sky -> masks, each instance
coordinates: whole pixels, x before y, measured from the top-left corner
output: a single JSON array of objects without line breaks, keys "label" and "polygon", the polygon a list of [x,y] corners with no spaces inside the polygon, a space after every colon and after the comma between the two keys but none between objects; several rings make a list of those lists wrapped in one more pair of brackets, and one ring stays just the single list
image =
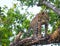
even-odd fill
[{"label": "sky", "polygon": [[[20,3],[18,1],[14,0],[0,0],[0,6],[3,7],[4,7],[4,5],[8,6],[8,8],[11,8],[12,7],[14,3]],[[34,7],[30,7],[29,6],[28,11],[34,14],[36,14],[42,9],[39,7],[35,6]]]},{"label": "sky", "polygon": [[12,4],[13,0],[0,0],[0,6],[3,7],[5,5],[9,7],[9,8],[12,7],[13,2]]}]

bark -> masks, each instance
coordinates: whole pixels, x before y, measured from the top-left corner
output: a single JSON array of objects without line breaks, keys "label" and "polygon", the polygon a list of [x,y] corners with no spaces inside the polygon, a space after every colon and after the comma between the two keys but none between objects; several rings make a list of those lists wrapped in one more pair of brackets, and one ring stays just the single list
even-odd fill
[{"label": "bark", "polygon": [[43,4],[50,8],[60,16],[60,9],[55,6],[56,5],[51,4],[51,2],[49,1],[43,1]]},{"label": "bark", "polygon": [[17,42],[13,42],[9,45],[12,46],[26,46],[37,45],[35,44],[39,45],[37,44],[44,45],[52,43],[59,43],[60,41],[56,41],[56,40],[52,42],[47,40],[51,39],[49,38],[50,36],[40,38],[42,37],[39,36],[34,38],[33,37],[29,37]]}]

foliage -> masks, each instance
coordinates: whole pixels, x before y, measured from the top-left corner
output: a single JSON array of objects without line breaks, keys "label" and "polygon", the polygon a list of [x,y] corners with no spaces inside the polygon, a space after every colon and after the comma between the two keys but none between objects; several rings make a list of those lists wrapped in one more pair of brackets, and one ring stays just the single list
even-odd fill
[{"label": "foliage", "polygon": [[[0,45],[5,46],[9,46],[11,38],[10,40],[10,36],[11,37],[15,38],[12,36],[16,36],[14,35],[19,34],[17,33],[21,31],[22,33],[23,31],[23,37],[21,38],[25,38],[26,36],[26,32],[24,30],[26,29],[28,32],[27,28],[28,29],[30,21],[29,18],[28,20],[26,15],[29,14],[26,10],[27,14],[25,13],[21,14],[21,10],[20,12],[17,6],[17,4],[14,4],[14,6],[12,8],[8,9],[7,6],[3,7],[0,7]],[[50,23],[53,28],[52,31],[53,33],[55,29],[59,26],[60,26],[60,22],[59,19],[60,21],[60,16],[59,16],[53,11],[49,8],[46,9],[50,12],[48,13],[49,15],[49,19],[50,17],[49,25]],[[23,6],[28,6],[28,7],[36,5],[36,2],[39,2],[39,0],[19,0],[19,3],[20,1]],[[60,8],[60,0],[49,0],[58,8]],[[43,5],[41,6],[42,10],[45,9],[47,8],[45,7],[47,6]],[[32,33],[31,31],[30,36]],[[23,10],[25,9],[20,9]],[[27,4],[27,2],[28,2],[28,3]],[[40,3],[41,3],[41,2],[40,1]],[[7,11],[7,12],[6,13],[6,11]],[[32,15],[31,14],[31,16],[32,16]],[[49,32],[50,32],[50,31],[49,30]],[[15,33],[14,34],[14,32],[15,32]]]},{"label": "foliage", "polygon": [[[19,8],[17,8],[13,6],[13,7],[9,9],[4,7],[3,7],[1,11],[2,11],[4,12],[0,12],[0,13],[4,13],[2,14],[0,14],[0,42],[1,40],[0,44],[2,44],[2,46],[9,46],[10,41],[10,37],[15,36],[17,34],[19,33],[17,32],[21,32],[20,31],[24,33],[24,29],[28,29],[29,24],[30,22],[27,18],[25,12],[24,14],[20,14],[20,11],[17,9]],[[4,11],[7,9],[7,12]],[[14,33],[15,31],[15,35]]]}]

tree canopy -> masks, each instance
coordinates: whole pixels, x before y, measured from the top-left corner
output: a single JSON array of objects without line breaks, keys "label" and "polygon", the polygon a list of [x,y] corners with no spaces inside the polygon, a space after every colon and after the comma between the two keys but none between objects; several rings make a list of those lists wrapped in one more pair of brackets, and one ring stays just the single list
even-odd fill
[{"label": "tree canopy", "polygon": [[[29,25],[31,20],[29,20],[32,19],[32,18],[34,15],[33,14],[28,12],[27,9],[30,7],[34,7],[36,5],[38,5],[36,4],[40,1],[38,0],[16,0],[21,3],[18,4],[20,5],[14,4],[15,5],[11,8],[9,10],[7,6],[1,7],[0,8],[0,42],[1,40],[0,45],[5,46],[9,46],[10,42],[13,41],[13,40],[18,33],[19,32],[21,31],[23,33],[22,40],[24,37],[25,39],[27,35],[26,32],[28,31]],[[42,8],[41,11],[46,10],[48,11],[48,15],[50,19],[49,22],[49,26],[50,24],[52,28],[52,32],[51,33],[54,32],[57,27],[60,26],[60,16],[56,13],[50,8],[43,4],[39,5],[41,6],[37,6]],[[60,8],[60,0],[49,0],[49,1],[58,8]],[[22,15],[21,10],[24,10],[23,6],[27,6],[26,10],[25,8],[25,13],[23,13]],[[29,16],[30,14],[30,18],[30,19],[28,19],[27,17]],[[32,33],[33,32],[30,32],[30,37]],[[49,31],[48,29],[48,33],[50,33],[50,29]],[[41,1],[40,2],[41,4]],[[28,2],[28,3],[27,4],[27,2]],[[20,9],[20,10],[19,11],[19,9]],[[44,28],[43,27],[43,29],[44,29]],[[25,32],[25,30],[26,30],[26,31]],[[47,1],[48,1],[48,0],[47,0]]]}]

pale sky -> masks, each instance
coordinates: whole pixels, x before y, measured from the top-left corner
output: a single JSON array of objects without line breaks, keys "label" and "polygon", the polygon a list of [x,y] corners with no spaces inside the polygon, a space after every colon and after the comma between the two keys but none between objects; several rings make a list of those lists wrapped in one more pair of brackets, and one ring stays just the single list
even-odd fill
[{"label": "pale sky", "polygon": [[[4,5],[8,6],[8,8],[11,8],[12,7],[14,3],[18,3],[18,1],[14,0],[0,0],[0,6],[3,7],[4,7]],[[28,8],[28,11],[34,14],[36,14],[42,9],[39,7],[35,6],[32,8],[33,7]]]},{"label": "pale sky", "polygon": [[0,6],[4,7],[3,6],[5,5],[9,7],[9,8],[12,7],[13,2],[12,4],[13,0],[0,0]]}]

